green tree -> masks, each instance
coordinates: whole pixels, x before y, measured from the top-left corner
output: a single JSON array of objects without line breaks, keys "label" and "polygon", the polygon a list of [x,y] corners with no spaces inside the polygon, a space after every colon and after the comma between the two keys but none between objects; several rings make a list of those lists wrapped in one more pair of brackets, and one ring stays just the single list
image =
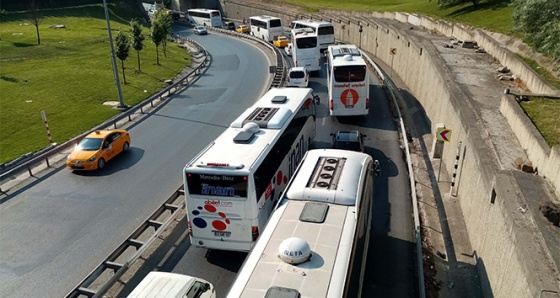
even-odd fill
[{"label": "green tree", "polygon": [[513,3],[515,7],[513,15],[515,29],[525,34],[527,42],[532,45],[534,49],[548,55],[556,61],[560,61],[560,1],[556,0],[515,0]]},{"label": "green tree", "polygon": [[161,10],[157,10],[153,17],[152,22],[151,32],[150,36],[152,40],[156,47],[156,64],[160,66],[159,59],[159,45],[165,44],[169,31],[166,26],[166,23],[163,16],[168,14]]},{"label": "green tree", "polygon": [[132,36],[132,46],[133,48],[137,53],[138,72],[141,72],[140,63],[140,52],[144,47],[144,43],[143,43],[145,38],[143,34],[142,33],[142,28],[138,20],[136,19],[132,19],[130,23],[131,29],[130,27],[130,32]]},{"label": "green tree", "polygon": [[39,26],[42,22],[43,18],[40,12],[39,13],[39,8],[37,2],[34,0],[29,0],[28,5],[28,12],[31,23],[33,23],[36,28],[36,32],[38,45],[42,44],[41,43],[39,30]]},{"label": "green tree", "polygon": [[124,61],[128,58],[130,49],[130,41],[128,35],[121,31],[120,30],[118,34],[116,37],[116,55],[121,61],[122,70],[123,76],[123,84],[127,84],[126,80],[125,73]]},{"label": "green tree", "polygon": [[162,41],[161,43],[163,48],[165,58],[166,56],[167,37],[171,34],[172,29],[173,21],[171,14],[169,14],[167,10],[163,9],[158,9],[154,16],[154,18],[153,23],[157,23],[161,28],[165,37]]}]

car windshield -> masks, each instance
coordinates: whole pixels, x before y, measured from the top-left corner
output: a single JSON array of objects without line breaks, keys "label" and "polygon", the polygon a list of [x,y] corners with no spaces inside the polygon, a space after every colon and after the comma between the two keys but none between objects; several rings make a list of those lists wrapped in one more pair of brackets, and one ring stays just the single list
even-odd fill
[{"label": "car windshield", "polygon": [[103,139],[99,138],[85,138],[80,142],[78,146],[81,150],[88,151],[98,150],[102,147],[101,146]]}]

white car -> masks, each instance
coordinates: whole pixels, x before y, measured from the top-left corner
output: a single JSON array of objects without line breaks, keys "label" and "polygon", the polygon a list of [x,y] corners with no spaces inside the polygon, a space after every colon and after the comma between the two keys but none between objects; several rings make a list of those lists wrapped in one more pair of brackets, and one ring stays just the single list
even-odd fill
[{"label": "white car", "polygon": [[288,43],[288,44],[285,48],[284,46],[284,50],[287,56],[292,56],[292,43]]},{"label": "white car", "polygon": [[206,35],[208,33],[205,27],[203,26],[196,26],[194,29],[194,34],[202,35]]},{"label": "white car", "polygon": [[145,277],[127,297],[128,298],[143,298],[147,297],[160,298],[181,298],[188,297],[211,298],[215,298],[216,296],[215,290],[212,284],[203,279],[190,276],[172,273],[152,271]]},{"label": "white car", "polygon": [[294,67],[289,70],[287,78],[287,86],[290,87],[306,87],[308,86],[309,78],[309,73],[305,67]]}]

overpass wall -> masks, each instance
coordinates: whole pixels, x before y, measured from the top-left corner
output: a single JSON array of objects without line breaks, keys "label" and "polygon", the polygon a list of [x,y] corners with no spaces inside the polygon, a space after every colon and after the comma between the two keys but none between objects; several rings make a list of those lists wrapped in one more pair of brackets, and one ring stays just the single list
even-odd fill
[{"label": "overpass wall", "polygon": [[[450,79],[450,72],[431,43],[411,37],[404,31],[374,20],[372,16],[404,20],[425,24],[425,20],[416,16],[405,18],[404,14],[382,13],[364,13],[332,11],[321,11],[323,15],[335,25],[335,39],[361,46],[366,51],[374,54],[392,67],[408,86],[425,110],[432,123],[432,132],[436,123],[442,123],[453,129],[453,138],[444,151],[443,160],[447,171],[452,173],[455,150],[460,140],[466,148],[462,170],[459,177],[458,198],[464,214],[467,230],[474,252],[485,297],[540,297],[543,290],[558,290],[558,271],[548,257],[548,251],[540,243],[540,234],[535,234],[536,228],[529,214],[520,212],[516,209],[524,203],[511,172],[501,170],[496,163],[493,149],[466,96]],[[238,18],[264,14],[282,17],[285,22],[298,17],[298,12],[268,7],[261,4],[237,1],[223,1],[223,6],[228,15]],[[435,27],[448,33],[457,32],[452,25],[441,22],[433,22]],[[390,56],[390,48],[398,48],[398,56]],[[359,33],[359,23],[364,31]],[[466,31],[460,34],[469,36]]]},{"label": "overpass wall", "polygon": [[515,133],[521,145],[526,152],[529,159],[538,171],[539,175],[546,176],[549,181],[556,186],[556,191],[560,193],[560,146],[550,147],[520,106],[513,96],[504,94],[501,101],[500,110],[508,122],[510,126]]}]

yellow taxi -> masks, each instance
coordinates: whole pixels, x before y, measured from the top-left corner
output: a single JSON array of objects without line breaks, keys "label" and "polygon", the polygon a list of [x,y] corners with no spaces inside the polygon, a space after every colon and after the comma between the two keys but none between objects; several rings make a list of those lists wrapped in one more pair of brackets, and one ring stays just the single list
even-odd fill
[{"label": "yellow taxi", "polygon": [[277,47],[281,48],[285,47],[290,43],[289,39],[285,36],[279,35],[281,36],[274,36],[273,40],[273,44]]},{"label": "yellow taxi", "polygon": [[247,25],[238,25],[236,28],[236,32],[241,33],[249,33],[250,31],[250,27]]},{"label": "yellow taxi", "polygon": [[118,129],[112,130],[97,130],[87,135],[74,149],[69,155],[66,162],[68,169],[73,170],[93,170],[102,169],[108,161],[120,153],[129,151],[131,142],[129,133],[126,130]]}]

